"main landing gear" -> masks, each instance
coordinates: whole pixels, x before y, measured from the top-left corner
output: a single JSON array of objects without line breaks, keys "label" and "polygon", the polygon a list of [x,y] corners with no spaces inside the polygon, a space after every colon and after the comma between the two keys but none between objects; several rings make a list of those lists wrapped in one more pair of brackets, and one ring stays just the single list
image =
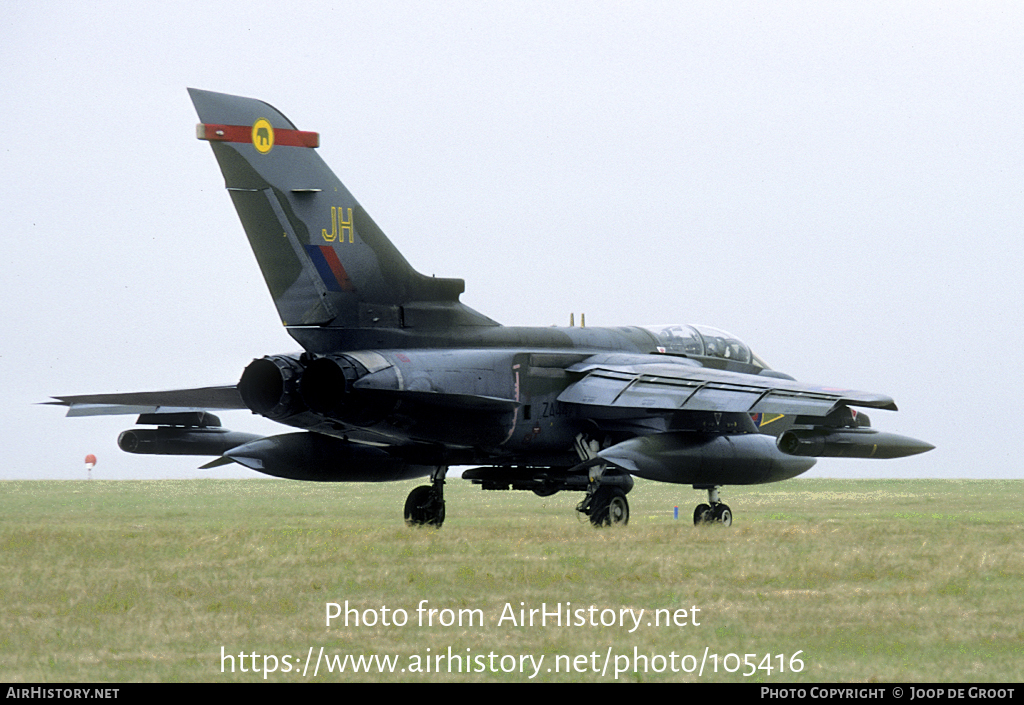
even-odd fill
[{"label": "main landing gear", "polygon": [[720,486],[703,488],[695,486],[695,489],[707,489],[709,499],[707,504],[699,504],[694,511],[694,526],[708,524],[717,523],[727,527],[732,525],[732,515],[731,510],[725,503],[721,502],[719,492]]},{"label": "main landing gear", "polygon": [[577,507],[577,511],[588,515],[592,524],[596,527],[609,526],[623,526],[628,523],[629,515],[629,507],[625,491],[618,487],[603,485],[596,488],[593,492],[589,492],[582,502]]},{"label": "main landing gear", "polygon": [[[594,527],[628,525],[630,509],[626,496],[633,486],[633,478],[628,474],[615,470],[608,472],[607,466],[599,465],[592,468],[588,476],[573,475],[562,479],[558,486],[551,486],[531,476],[528,482],[522,478],[517,479],[523,484],[514,489],[531,489],[541,496],[548,496],[562,490],[582,490],[585,482],[586,495],[576,508],[578,512],[586,515]],[[410,492],[406,501],[404,513],[406,523],[411,526],[441,527],[445,518],[445,503],[443,493],[447,466],[439,466],[431,473],[431,484],[417,487]],[[708,490],[708,503],[700,503],[694,510],[694,525],[718,524],[731,527],[733,517],[730,507],[720,500],[720,486],[694,486],[698,490]],[[509,489],[509,484],[516,484],[505,476],[489,480],[496,485],[488,486],[486,477],[480,474],[486,468],[476,469],[478,477],[470,476],[475,482],[484,483],[484,489]]]},{"label": "main landing gear", "polygon": [[406,524],[410,526],[430,526],[438,529],[442,526],[445,516],[445,504],[443,494],[444,479],[447,471],[447,467],[437,467],[431,475],[432,485],[419,486],[413,489],[408,496],[405,505],[404,513]]},{"label": "main landing gear", "polygon": [[588,516],[594,527],[613,526],[625,526],[629,519],[629,506],[626,495],[634,485],[632,477],[626,473],[607,472],[607,467],[601,465],[590,469],[587,494],[577,507],[577,511]]},{"label": "main landing gear", "polygon": [[629,474],[615,471],[609,472],[608,466],[597,461],[600,444],[598,440],[586,438],[582,433],[576,436],[574,446],[580,460],[591,465],[589,469],[585,497],[576,507],[577,512],[587,515],[594,527],[613,526],[626,526],[629,518],[629,506],[625,495],[632,489],[634,482]]}]

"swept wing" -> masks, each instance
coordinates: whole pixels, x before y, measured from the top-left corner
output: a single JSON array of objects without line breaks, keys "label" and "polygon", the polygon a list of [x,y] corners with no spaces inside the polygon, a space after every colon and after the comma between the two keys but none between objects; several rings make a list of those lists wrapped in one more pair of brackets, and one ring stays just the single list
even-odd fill
[{"label": "swept wing", "polygon": [[897,410],[894,401],[886,395],[808,384],[781,378],[711,369],[695,364],[672,364],[657,356],[641,356],[634,360],[616,361],[624,356],[599,355],[570,367],[568,371],[586,375],[570,386],[557,398],[561,402],[600,407],[645,409],[667,411],[739,412],[826,417],[845,405],[891,410]]},{"label": "swept wing", "polygon": [[47,403],[70,407],[67,416],[72,417],[127,414],[163,414],[206,411],[214,409],[223,410],[247,409],[234,385],[147,392],[117,393],[53,397],[56,401]]}]

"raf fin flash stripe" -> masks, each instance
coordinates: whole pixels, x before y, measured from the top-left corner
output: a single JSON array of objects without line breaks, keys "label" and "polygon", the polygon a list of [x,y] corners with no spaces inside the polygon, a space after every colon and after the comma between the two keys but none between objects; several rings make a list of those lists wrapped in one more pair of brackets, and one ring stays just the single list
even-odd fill
[{"label": "raf fin flash stripe", "polygon": [[[197,138],[201,140],[243,143],[252,143],[252,126],[208,124],[200,123],[197,126]],[[274,145],[315,148],[319,147],[319,134],[315,132],[273,128]]]},{"label": "raf fin flash stripe", "polygon": [[339,292],[344,291],[354,291],[355,289],[332,246],[324,246],[306,245],[305,248],[325,285],[329,291]]}]

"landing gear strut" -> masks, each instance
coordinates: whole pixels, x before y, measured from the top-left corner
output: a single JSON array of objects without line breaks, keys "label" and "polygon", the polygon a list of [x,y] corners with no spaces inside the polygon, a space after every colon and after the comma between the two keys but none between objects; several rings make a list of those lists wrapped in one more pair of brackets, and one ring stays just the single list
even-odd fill
[{"label": "landing gear strut", "polygon": [[601,445],[598,440],[589,438],[582,433],[576,436],[574,446],[580,460],[589,465],[587,492],[585,497],[577,506],[577,511],[588,516],[594,527],[627,525],[629,517],[629,507],[626,495],[634,485],[631,475],[615,472],[608,473],[608,466],[599,461],[598,456]]},{"label": "landing gear strut", "polygon": [[720,486],[705,488],[694,488],[697,489],[707,489],[709,499],[707,504],[699,504],[694,511],[694,526],[705,524],[718,523],[724,526],[731,526],[732,520],[732,515],[731,510],[726,504],[721,502],[719,492]]},{"label": "landing gear strut", "polygon": [[626,495],[633,486],[633,479],[627,474],[606,474],[605,466],[599,466],[591,469],[587,494],[577,507],[577,511],[588,516],[594,527],[611,526],[625,526],[629,521],[629,507]]},{"label": "landing gear strut", "polygon": [[448,468],[443,466],[435,469],[431,476],[432,485],[415,487],[409,494],[405,504],[404,513],[406,524],[410,526],[430,526],[438,529],[442,526],[445,516],[445,504],[443,496],[444,479]]}]

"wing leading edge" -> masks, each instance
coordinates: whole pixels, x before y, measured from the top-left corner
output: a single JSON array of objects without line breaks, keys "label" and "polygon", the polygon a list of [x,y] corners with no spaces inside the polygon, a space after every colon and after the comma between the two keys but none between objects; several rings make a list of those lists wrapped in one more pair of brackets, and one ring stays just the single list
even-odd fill
[{"label": "wing leading edge", "polygon": [[896,406],[892,398],[879,394],[807,384],[781,378],[737,373],[684,364],[667,363],[656,358],[650,362],[635,364],[606,364],[597,357],[569,367],[568,371],[586,374],[583,378],[566,388],[558,397],[559,402],[588,406],[674,411],[736,412],[827,417],[842,406],[856,406],[896,411]]}]

